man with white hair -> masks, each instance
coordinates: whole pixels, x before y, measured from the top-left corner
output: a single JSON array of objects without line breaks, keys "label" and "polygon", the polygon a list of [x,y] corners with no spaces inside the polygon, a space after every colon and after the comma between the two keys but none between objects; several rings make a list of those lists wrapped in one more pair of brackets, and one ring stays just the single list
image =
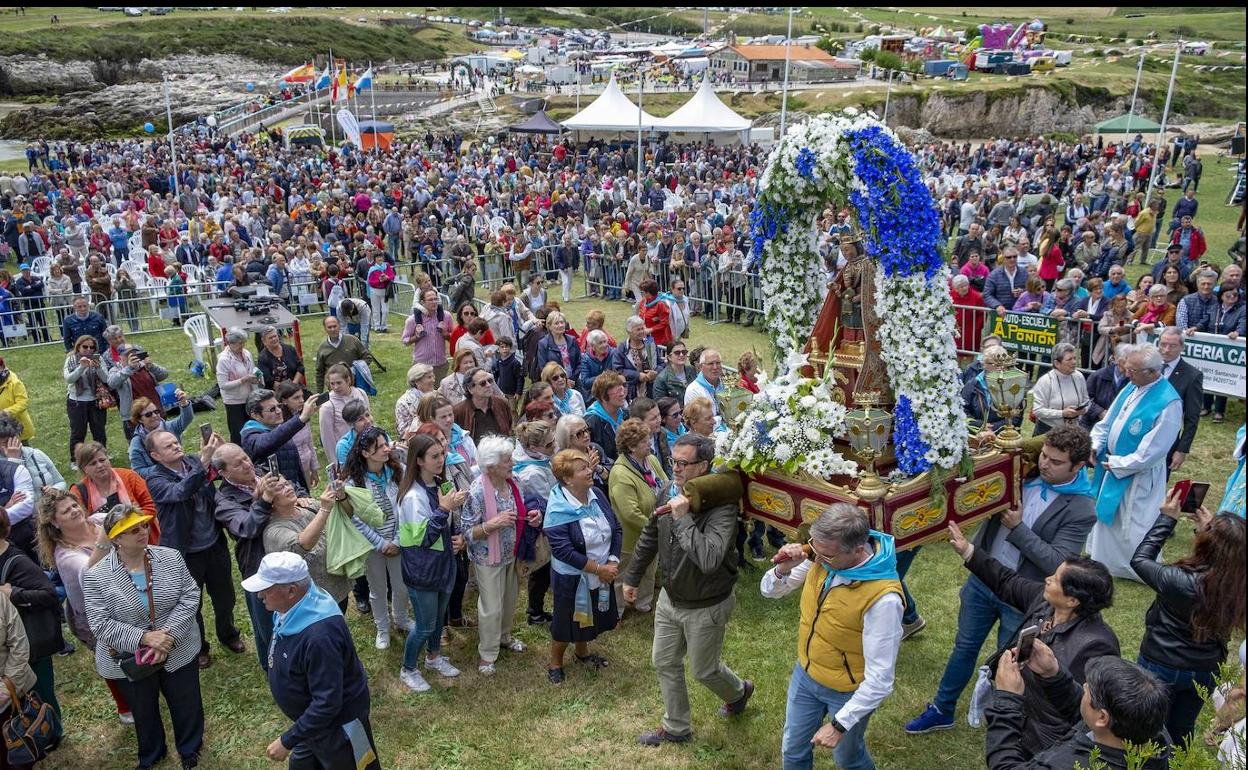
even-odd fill
[{"label": "man with white hair", "polygon": [[1125,370],[1130,382],[1112,403],[1106,415],[1092,430],[1092,462],[1095,468],[1093,484],[1098,522],[1094,526],[1088,540],[1088,552],[1092,558],[1104,564],[1115,577],[1139,580],[1129,563],[1135,549],[1147,533],[1166,495],[1166,457],[1182,426],[1183,405],[1178,392],[1162,374],[1165,364],[1159,350],[1142,344],[1128,354]]},{"label": "man with white hair", "polygon": [[654,340],[649,335],[644,321],[640,316],[634,315],[628,318],[625,325],[627,336],[612,353],[608,368],[617,372],[625,378],[628,388],[628,397],[630,401],[640,396],[649,397],[652,383],[658,377],[658,353]]}]

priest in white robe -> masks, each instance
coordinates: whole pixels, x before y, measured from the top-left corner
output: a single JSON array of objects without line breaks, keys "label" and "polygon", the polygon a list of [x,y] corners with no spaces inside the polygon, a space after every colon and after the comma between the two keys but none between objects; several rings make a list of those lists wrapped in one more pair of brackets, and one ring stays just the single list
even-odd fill
[{"label": "priest in white robe", "polygon": [[1103,563],[1114,577],[1140,580],[1130,567],[1131,557],[1155,520],[1167,493],[1166,456],[1182,428],[1182,401],[1174,387],[1162,375],[1164,362],[1156,347],[1141,344],[1129,353],[1125,369],[1130,381],[1091,432],[1092,449],[1096,465],[1093,480],[1098,520],[1088,538],[1088,552],[1092,558]]}]

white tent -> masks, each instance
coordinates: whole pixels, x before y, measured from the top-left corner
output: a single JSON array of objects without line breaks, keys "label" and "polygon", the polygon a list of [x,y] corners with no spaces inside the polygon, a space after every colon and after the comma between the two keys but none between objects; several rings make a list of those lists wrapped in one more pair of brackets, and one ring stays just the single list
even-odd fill
[{"label": "white tent", "polygon": [[704,79],[700,87],[686,103],[667,117],[659,119],[655,128],[660,131],[698,133],[719,133],[748,131],[752,125],[752,121],[741,116],[726,105],[715,93],[708,79]]},{"label": "white tent", "polygon": [[638,108],[621,90],[613,74],[607,86],[597,99],[574,116],[562,122],[563,126],[571,130],[606,132],[637,132],[639,125],[639,111],[640,113],[640,127],[647,131],[661,124],[661,120]]}]

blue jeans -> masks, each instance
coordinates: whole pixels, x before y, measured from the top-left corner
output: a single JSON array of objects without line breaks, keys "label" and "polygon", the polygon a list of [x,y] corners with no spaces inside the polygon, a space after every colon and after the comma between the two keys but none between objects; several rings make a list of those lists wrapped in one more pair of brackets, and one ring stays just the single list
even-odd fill
[{"label": "blue jeans", "polygon": [[898,577],[901,582],[904,596],[905,606],[902,620],[903,624],[910,624],[915,622],[920,618],[916,603],[904,578],[921,548],[921,546],[904,551],[898,552],[896,556]]},{"label": "blue jeans", "polygon": [[957,632],[953,649],[948,660],[933,704],[944,714],[953,716],[960,695],[976,671],[981,648],[994,624],[998,624],[997,649],[1006,646],[1016,637],[1023,618],[1019,611],[1001,601],[978,578],[970,576],[961,590]]},{"label": "blue jeans", "polygon": [[1211,693],[1216,686],[1215,671],[1202,671],[1172,668],[1139,655],[1136,662],[1144,669],[1150,672],[1159,680],[1168,686],[1171,698],[1165,724],[1174,745],[1186,743],[1193,733],[1197,718],[1204,705],[1204,699],[1196,686],[1204,688],[1206,693]]},{"label": "blue jeans", "polygon": [[268,671],[267,657],[273,631],[273,613],[265,608],[263,602],[258,594],[244,590],[245,603],[250,617],[256,651],[262,671]]},{"label": "blue jeans", "polygon": [[421,590],[408,588],[408,595],[412,606],[414,622],[412,631],[407,636],[404,651],[403,667],[409,670],[415,670],[420,660],[420,651],[427,646],[428,653],[435,654],[440,651],[441,636],[451,592],[446,591]]},{"label": "blue jeans", "polygon": [[[852,698],[853,692],[841,692],[824,686],[817,682],[797,662],[790,680],[786,702],[786,714],[782,742],[782,767],[786,770],[812,768],[814,748],[811,740],[824,721],[825,716],[833,717]],[[867,715],[857,722],[842,738],[832,753],[836,766],[845,770],[874,770],[875,764],[869,754],[865,741],[865,732],[871,715]]]}]

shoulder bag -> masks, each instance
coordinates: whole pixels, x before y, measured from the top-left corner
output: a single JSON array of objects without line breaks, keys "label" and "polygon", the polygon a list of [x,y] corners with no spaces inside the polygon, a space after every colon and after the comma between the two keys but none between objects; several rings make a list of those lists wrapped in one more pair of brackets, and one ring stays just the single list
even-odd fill
[{"label": "shoulder bag", "polygon": [[59,741],[57,737],[61,732],[61,722],[55,711],[32,691],[20,696],[13,681],[4,675],[3,682],[9,696],[9,717],[0,728],[5,744],[8,764],[14,766],[32,765],[45,758],[50,751],[54,750]]}]

